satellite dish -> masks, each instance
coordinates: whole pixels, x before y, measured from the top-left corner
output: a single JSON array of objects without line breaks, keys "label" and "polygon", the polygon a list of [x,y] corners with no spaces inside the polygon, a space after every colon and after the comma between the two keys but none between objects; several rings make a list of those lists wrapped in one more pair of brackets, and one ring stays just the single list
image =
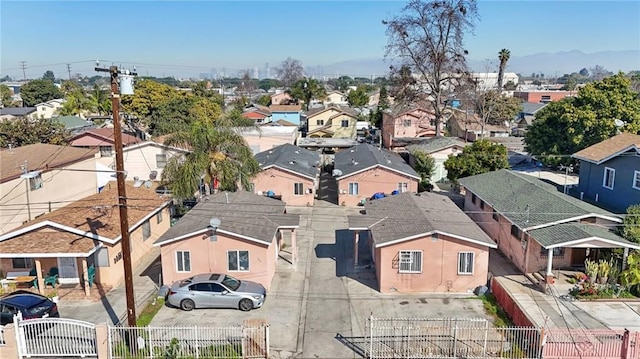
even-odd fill
[{"label": "satellite dish", "polygon": [[144,182],[144,186],[147,188],[151,188],[152,184],[152,183],[153,182],[148,180]]},{"label": "satellite dish", "polygon": [[212,228],[216,229],[220,226],[221,222],[222,221],[218,218],[215,218],[215,217],[211,219],[209,223]]}]

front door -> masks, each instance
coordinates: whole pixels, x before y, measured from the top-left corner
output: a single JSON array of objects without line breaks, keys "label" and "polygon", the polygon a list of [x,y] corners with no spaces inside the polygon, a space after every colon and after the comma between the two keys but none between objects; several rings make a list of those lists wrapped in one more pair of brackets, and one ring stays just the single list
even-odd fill
[{"label": "front door", "polygon": [[58,280],[60,284],[76,284],[80,283],[78,272],[77,259],[72,257],[73,258],[65,257],[59,257],[58,260],[59,277]]},{"label": "front door", "polygon": [[585,248],[571,248],[571,265],[574,267],[584,267],[585,263],[585,260],[587,257]]}]

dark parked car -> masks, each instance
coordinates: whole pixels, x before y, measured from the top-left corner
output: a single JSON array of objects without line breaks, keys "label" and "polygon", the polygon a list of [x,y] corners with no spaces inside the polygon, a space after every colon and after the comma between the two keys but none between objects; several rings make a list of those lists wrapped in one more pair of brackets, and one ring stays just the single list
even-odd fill
[{"label": "dark parked car", "polygon": [[17,291],[0,298],[0,325],[5,325],[9,323],[13,323],[13,317],[21,311],[23,319],[29,319],[49,317],[59,317],[58,305],[45,296],[27,291]]},{"label": "dark parked car", "polygon": [[194,276],[185,280],[174,282],[171,287],[168,293],[167,300],[169,304],[180,308],[186,311],[189,311],[195,308],[235,308],[246,311],[262,307],[266,297],[266,290],[261,284],[245,280],[240,280],[225,274],[209,273]]}]

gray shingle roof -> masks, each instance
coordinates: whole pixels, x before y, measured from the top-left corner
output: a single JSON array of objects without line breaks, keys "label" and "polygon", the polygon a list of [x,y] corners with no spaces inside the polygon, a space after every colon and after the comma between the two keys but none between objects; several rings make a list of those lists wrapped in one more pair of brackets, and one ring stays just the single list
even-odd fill
[{"label": "gray shingle roof", "polygon": [[526,102],[522,103],[522,109],[521,113],[526,114],[530,114],[532,115],[547,105],[546,103],[537,103]]},{"label": "gray shingle roof", "polygon": [[557,187],[532,176],[505,169],[459,179],[461,185],[506,217],[513,223],[524,229],[536,226],[545,225],[555,222],[568,221],[573,218],[584,216],[596,215],[620,219],[612,213],[557,191]]},{"label": "gray shingle roof", "polygon": [[606,228],[600,226],[580,223],[565,223],[533,230],[528,232],[533,238],[545,248],[551,247],[552,248],[565,243],[582,240],[589,238],[596,237],[611,241],[619,244],[623,247],[640,248],[637,244],[629,242]]},{"label": "gray shingle roof", "polygon": [[366,214],[357,216],[349,216],[349,228],[370,228],[373,239],[376,245],[435,232],[446,233],[495,248],[495,244],[488,235],[447,197],[429,192],[424,192],[420,194],[406,193],[370,201],[365,204]]},{"label": "gray shingle roof", "polygon": [[369,144],[359,144],[336,153],[334,163],[334,169],[342,171],[338,178],[340,179],[375,166],[381,166],[414,178],[420,179],[419,175],[405,162],[399,154],[384,149],[380,149]]},{"label": "gray shingle roof", "polygon": [[254,155],[262,170],[272,166],[275,166],[306,177],[314,179],[318,176],[318,168],[320,161],[320,157],[319,153],[311,151],[289,144],[284,144]]},{"label": "gray shingle roof", "polygon": [[464,147],[471,144],[462,141],[456,137],[435,137],[423,139],[420,143],[414,144],[407,146],[407,150],[411,151],[415,150],[419,150],[423,151],[428,154],[432,153],[454,146]]},{"label": "gray shingle roof", "polygon": [[158,239],[154,244],[159,245],[171,242],[177,238],[186,236],[206,229],[211,219],[215,217],[221,220],[219,230],[226,231],[270,243],[279,227],[298,227],[300,215],[284,214],[285,204],[278,200],[243,191],[238,192],[221,192],[210,196],[208,200],[200,202],[189,211],[173,226]]},{"label": "gray shingle roof", "polygon": [[0,108],[0,115],[25,116],[36,111],[36,107],[7,107],[5,108]]}]

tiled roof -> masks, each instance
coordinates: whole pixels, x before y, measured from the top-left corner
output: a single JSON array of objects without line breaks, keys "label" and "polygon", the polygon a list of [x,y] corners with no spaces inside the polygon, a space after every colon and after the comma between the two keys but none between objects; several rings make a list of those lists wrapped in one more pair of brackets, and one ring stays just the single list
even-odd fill
[{"label": "tiled roof", "polygon": [[173,241],[207,229],[212,218],[217,218],[221,220],[219,230],[232,233],[269,243],[271,242],[279,227],[298,227],[300,215],[284,214],[285,208],[284,202],[271,198],[243,191],[237,192],[221,192],[210,196],[208,200],[201,201],[188,212],[173,226],[156,241],[153,245],[162,245]]},{"label": "tiled roof", "polygon": [[[73,138],[72,141],[85,136],[89,136],[101,139],[107,142],[114,143],[114,128],[96,128],[94,129],[89,129],[80,133]],[[125,133],[122,133],[122,142],[124,146],[141,142],[142,140],[140,139]]]},{"label": "tiled roof", "polygon": [[634,149],[640,153],[640,135],[628,133],[622,133],[620,134],[598,143],[584,149],[572,155],[572,157],[594,163],[599,164],[621,153]]},{"label": "tiled roof", "polygon": [[299,105],[271,105],[268,109],[272,112],[301,112],[303,106]]},{"label": "tiled roof", "polygon": [[640,249],[638,245],[630,242],[612,232],[606,228],[596,225],[577,223],[565,223],[528,231],[529,234],[540,244],[545,248],[552,247],[575,241],[586,240],[590,238],[601,238],[625,247]]},{"label": "tiled roof", "polygon": [[22,170],[21,166],[27,161],[28,171],[42,171],[48,168],[55,168],[64,167],[70,164],[96,157],[97,149],[88,149],[39,143],[10,149],[4,149],[0,150],[0,183],[8,181],[17,178],[22,174]]},{"label": "tiled roof", "polygon": [[275,166],[294,173],[313,179],[317,178],[318,172],[318,168],[320,161],[320,157],[319,153],[311,151],[289,144],[283,144],[273,148],[259,153],[254,156],[262,169]]},{"label": "tiled roof", "polygon": [[[78,253],[88,253],[97,243],[87,236],[75,234],[48,224],[50,222],[89,234],[98,236],[115,241],[120,239],[120,219],[118,207],[118,193],[116,183],[110,183],[99,193],[84,198],[69,205],[43,215],[3,235],[9,237],[0,243],[0,252],[19,253],[66,253],[70,251]],[[127,189],[128,221],[131,228],[143,219],[167,204],[169,199],[162,197],[155,192],[155,188],[133,187],[132,183],[127,183]],[[33,225],[35,229],[19,234]]]},{"label": "tiled roof", "polygon": [[614,214],[570,196],[557,191],[556,187],[530,175],[522,174],[506,169],[495,171],[459,179],[460,184],[467,190],[471,192],[499,212],[513,223],[524,229],[536,226],[542,226],[564,221],[570,221],[578,217],[601,216],[619,220],[619,217]]},{"label": "tiled roof", "polygon": [[405,193],[380,199],[368,201],[365,205],[366,215],[349,216],[349,228],[369,228],[372,234],[372,238],[377,245],[436,232],[444,233],[496,248],[496,245],[486,233],[470,218],[451,201],[448,197],[429,192],[424,192],[419,194],[411,193]]},{"label": "tiled roof", "polygon": [[384,149],[380,149],[369,144],[358,144],[350,148],[341,151],[335,154],[334,169],[342,171],[338,178],[340,179],[361,171],[378,166],[382,166],[411,177],[420,178],[413,168],[406,163],[399,154]]},{"label": "tiled roof", "polygon": [[4,108],[0,108],[0,115],[25,116],[28,115],[36,111],[36,107],[6,107]]},{"label": "tiled roof", "polygon": [[471,144],[462,141],[456,137],[435,137],[423,139],[418,143],[407,146],[408,151],[419,150],[423,151],[428,154],[436,152],[453,146],[464,147]]}]

